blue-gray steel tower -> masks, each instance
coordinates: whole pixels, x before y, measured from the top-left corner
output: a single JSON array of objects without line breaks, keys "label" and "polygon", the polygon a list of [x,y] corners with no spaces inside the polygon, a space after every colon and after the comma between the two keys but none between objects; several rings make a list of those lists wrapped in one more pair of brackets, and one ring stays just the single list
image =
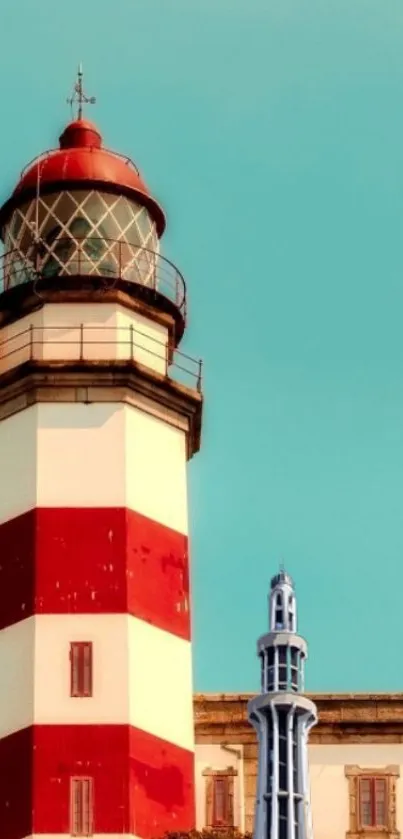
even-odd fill
[{"label": "blue-gray steel tower", "polygon": [[254,839],[312,839],[312,828],[308,758],[308,733],[317,720],[316,707],[312,701],[304,695],[304,672],[307,655],[307,645],[304,639],[297,634],[297,608],[293,580],[284,570],[271,579],[271,589],[269,595],[269,632],[258,639],[258,653],[261,663],[261,694],[248,702],[248,718],[258,734],[259,755]]}]

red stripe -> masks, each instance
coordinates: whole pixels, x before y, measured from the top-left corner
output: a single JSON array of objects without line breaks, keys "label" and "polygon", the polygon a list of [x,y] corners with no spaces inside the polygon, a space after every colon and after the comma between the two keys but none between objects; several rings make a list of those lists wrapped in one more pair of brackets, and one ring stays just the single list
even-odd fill
[{"label": "red stripe", "polygon": [[0,629],[34,614],[99,613],[128,613],[185,639],[190,639],[188,552],[187,537],[130,510],[122,508],[92,509],[61,509],[39,508],[0,525]]},{"label": "red stripe", "polygon": [[34,726],[0,740],[0,839],[19,839],[35,833],[56,834],[70,834],[70,777],[83,776],[93,778],[94,802],[94,833],[132,833],[145,839],[163,836],[166,831],[190,831],[194,826],[194,757],[192,753],[129,726]]}]

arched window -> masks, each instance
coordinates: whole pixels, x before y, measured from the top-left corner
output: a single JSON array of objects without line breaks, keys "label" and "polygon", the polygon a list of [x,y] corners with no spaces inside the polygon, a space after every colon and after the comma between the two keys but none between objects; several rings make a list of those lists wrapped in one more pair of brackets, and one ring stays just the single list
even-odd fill
[{"label": "arched window", "polygon": [[283,601],[281,592],[278,592],[276,596],[275,619],[275,629],[282,628],[284,624],[284,620]]},{"label": "arched window", "polygon": [[295,628],[295,599],[293,595],[289,595],[288,606],[288,618],[289,628],[292,632]]}]

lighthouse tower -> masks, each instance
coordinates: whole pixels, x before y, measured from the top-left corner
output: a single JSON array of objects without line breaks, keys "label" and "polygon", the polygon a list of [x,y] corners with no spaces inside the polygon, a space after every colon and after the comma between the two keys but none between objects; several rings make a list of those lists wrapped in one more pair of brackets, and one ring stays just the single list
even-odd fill
[{"label": "lighthouse tower", "polygon": [[309,730],[316,722],[316,708],[312,701],[303,695],[305,662],[307,658],[307,644],[297,633],[297,612],[293,581],[282,569],[272,580],[269,598],[269,632],[258,639],[258,653],[261,663],[261,694],[248,703],[248,717],[258,734],[259,756],[254,839],[312,839],[312,831],[309,796],[309,778],[307,744]]},{"label": "lighthouse tower", "polygon": [[165,215],[130,160],[105,149],[99,130],[82,116],[83,95],[81,71],[75,89],[79,113],[60,135],[60,148],[42,155],[27,167],[0,213],[0,227],[4,248],[0,302],[0,659],[0,839],[55,838],[62,835],[151,839],[169,830],[190,830],[194,825],[194,753],[186,463],[199,449],[202,403],[199,366],[176,350],[186,327],[186,288],[180,272],[159,254],[159,240],[165,228]]}]

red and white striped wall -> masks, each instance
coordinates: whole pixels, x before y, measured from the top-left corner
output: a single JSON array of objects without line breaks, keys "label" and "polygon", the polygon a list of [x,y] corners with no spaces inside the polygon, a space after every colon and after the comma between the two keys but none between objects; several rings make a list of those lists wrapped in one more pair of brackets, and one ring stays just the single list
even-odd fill
[{"label": "red and white striped wall", "polygon": [[[83,830],[79,808],[85,808],[86,832],[97,836],[157,839],[168,830],[188,830],[194,826],[194,755],[190,629],[186,468],[186,431],[169,420],[123,404],[44,403],[35,405],[0,422],[0,453],[3,477],[0,506],[0,839],[53,838]],[[76,643],[90,645],[92,651],[91,696],[71,697],[71,648]]]}]

